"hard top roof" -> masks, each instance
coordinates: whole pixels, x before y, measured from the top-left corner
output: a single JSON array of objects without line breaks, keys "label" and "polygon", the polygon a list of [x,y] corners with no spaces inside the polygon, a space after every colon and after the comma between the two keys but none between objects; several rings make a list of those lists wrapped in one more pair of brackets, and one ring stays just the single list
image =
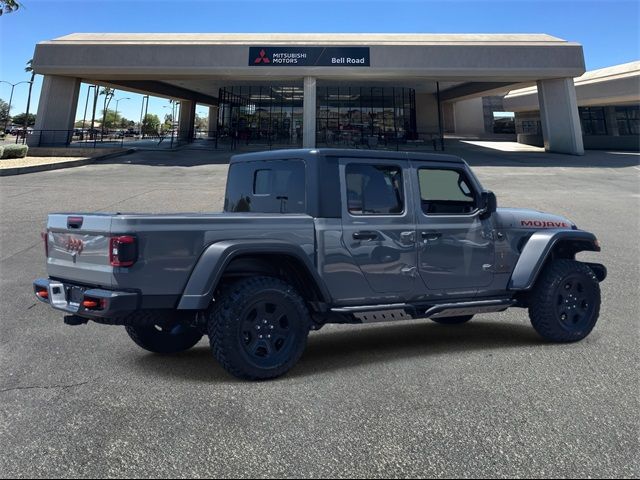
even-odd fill
[{"label": "hard top roof", "polygon": [[452,155],[432,153],[411,152],[356,149],[318,148],[316,149],[286,149],[247,153],[235,155],[231,157],[231,163],[250,161],[271,160],[280,160],[321,157],[329,156],[334,157],[365,158],[378,159],[408,160],[446,162],[449,163],[465,163],[462,158]]}]

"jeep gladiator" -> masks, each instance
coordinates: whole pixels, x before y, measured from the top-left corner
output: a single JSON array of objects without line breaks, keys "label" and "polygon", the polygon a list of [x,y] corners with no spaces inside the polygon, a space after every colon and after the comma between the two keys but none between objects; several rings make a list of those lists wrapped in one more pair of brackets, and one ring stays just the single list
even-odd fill
[{"label": "jeep gladiator", "polygon": [[464,324],[477,314],[503,311],[511,307],[527,308],[534,329],[547,341],[574,342],[588,336],[598,320],[601,299],[599,284],[607,276],[604,265],[575,260],[578,251],[601,251],[596,237],[565,218],[532,210],[499,208],[494,193],[485,190],[464,160],[448,155],[333,149],[304,149],[234,155],[230,162],[223,212],[207,214],[50,213],[44,238],[48,277],[33,281],[36,298],[67,314],[64,322],[72,326],[92,322],[123,326],[134,342],[146,350],[163,354],[188,350],[208,334],[213,355],[228,372],[240,378],[258,380],[278,377],[293,367],[304,351],[309,332],[329,323],[360,323],[426,318],[447,325]]}]

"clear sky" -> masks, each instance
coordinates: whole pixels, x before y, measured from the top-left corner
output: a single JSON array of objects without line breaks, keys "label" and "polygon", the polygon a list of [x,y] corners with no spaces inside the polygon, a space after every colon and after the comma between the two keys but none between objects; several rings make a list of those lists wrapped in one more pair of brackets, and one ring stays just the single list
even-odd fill
[{"label": "clear sky", "polygon": [[[24,7],[17,12],[0,16],[0,79],[14,83],[30,78],[24,71],[24,63],[33,56],[34,44],[74,32],[294,32],[501,33],[544,33],[583,44],[587,70],[638,60],[640,56],[640,1],[596,0],[567,1],[559,0],[458,1],[400,0],[345,0],[339,1],[293,0],[284,1],[226,0],[191,1],[185,0],[124,1],[110,0],[20,0]],[[140,114],[140,96],[120,91],[116,98],[132,97],[119,103],[119,109],[128,119],[138,119]],[[15,87],[12,114],[23,112],[26,106],[27,84]],[[150,101],[149,111],[163,117],[168,110],[166,99]],[[34,89],[32,112],[36,110],[42,79],[38,76]],[[9,101],[10,87],[0,83],[0,98]],[[84,108],[85,87],[81,91],[79,111]],[[199,107],[198,112],[205,113],[204,107]]]}]

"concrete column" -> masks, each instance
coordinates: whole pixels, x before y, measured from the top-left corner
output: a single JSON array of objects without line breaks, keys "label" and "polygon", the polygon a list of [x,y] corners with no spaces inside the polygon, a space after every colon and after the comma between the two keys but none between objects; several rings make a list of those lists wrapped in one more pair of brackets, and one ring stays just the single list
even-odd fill
[{"label": "concrete column", "polygon": [[315,148],[316,142],[316,77],[304,77],[304,84],[303,117],[303,148]]},{"label": "concrete column", "polygon": [[194,101],[180,100],[180,108],[178,124],[178,136],[179,140],[190,142],[192,141],[195,133],[195,121],[196,105]]},{"label": "concrete column", "polygon": [[217,133],[218,106],[211,106],[209,107],[208,130],[208,137],[214,137]]},{"label": "concrete column", "polygon": [[575,86],[572,78],[562,78],[558,79],[542,80],[537,82],[537,87],[545,151],[580,155],[584,154],[583,140],[577,105]]},{"label": "concrete column", "polygon": [[55,145],[64,146],[71,142],[71,132],[74,127],[80,84],[81,82],[79,78],[52,75],[45,75],[43,81],[38,108],[34,134],[27,137],[27,143],[31,146],[50,146]]}]

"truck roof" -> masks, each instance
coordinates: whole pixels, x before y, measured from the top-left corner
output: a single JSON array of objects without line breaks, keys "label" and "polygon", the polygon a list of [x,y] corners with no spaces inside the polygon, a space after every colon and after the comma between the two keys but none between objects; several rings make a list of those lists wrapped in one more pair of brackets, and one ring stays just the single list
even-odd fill
[{"label": "truck roof", "polygon": [[355,149],[317,148],[318,149],[286,149],[240,154],[231,157],[231,163],[250,161],[299,159],[304,158],[311,158],[319,156],[344,157],[354,157],[382,159],[386,158],[398,160],[432,161],[454,163],[465,163],[462,158],[452,155],[430,153],[394,151]]}]

